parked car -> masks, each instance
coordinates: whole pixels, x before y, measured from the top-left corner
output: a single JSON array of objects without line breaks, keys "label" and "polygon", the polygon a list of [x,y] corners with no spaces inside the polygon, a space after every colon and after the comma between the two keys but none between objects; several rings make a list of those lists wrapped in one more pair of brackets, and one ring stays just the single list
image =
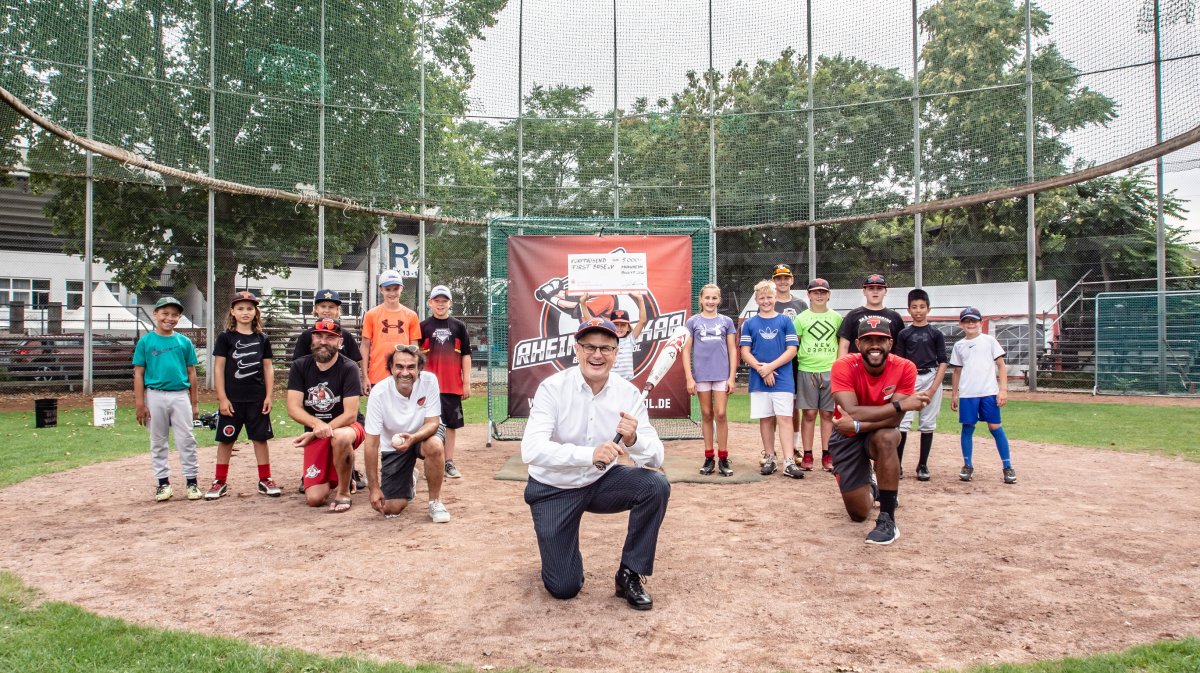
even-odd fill
[{"label": "parked car", "polygon": [[[12,379],[42,382],[61,380],[82,380],[84,344],[80,336],[40,336],[20,340],[11,348],[0,352],[0,364]],[[133,340],[101,338],[93,340],[92,358],[94,378],[131,378],[133,372],[132,359],[134,344]]]}]

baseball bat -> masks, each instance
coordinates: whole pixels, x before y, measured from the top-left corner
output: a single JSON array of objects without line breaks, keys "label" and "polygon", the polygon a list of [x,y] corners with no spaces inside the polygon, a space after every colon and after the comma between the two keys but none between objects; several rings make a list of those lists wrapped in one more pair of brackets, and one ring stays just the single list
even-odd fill
[{"label": "baseball bat", "polygon": [[[686,327],[678,326],[664,345],[664,349],[659,355],[650,372],[639,396],[637,406],[643,405],[649,394],[673,366],[690,337],[690,333]],[[602,461],[594,461],[594,466],[599,470],[604,471],[609,464]],[[621,441],[621,433],[616,433],[612,442],[617,443]],[[636,407],[630,411],[633,413],[637,411]]]}]

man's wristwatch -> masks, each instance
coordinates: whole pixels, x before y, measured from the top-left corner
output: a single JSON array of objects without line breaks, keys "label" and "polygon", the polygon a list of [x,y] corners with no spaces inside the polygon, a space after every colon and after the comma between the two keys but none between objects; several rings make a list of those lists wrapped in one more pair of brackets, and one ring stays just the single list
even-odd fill
[{"label": "man's wristwatch", "polygon": [[896,412],[899,413],[903,411],[900,402],[898,401],[893,400],[892,405]]}]

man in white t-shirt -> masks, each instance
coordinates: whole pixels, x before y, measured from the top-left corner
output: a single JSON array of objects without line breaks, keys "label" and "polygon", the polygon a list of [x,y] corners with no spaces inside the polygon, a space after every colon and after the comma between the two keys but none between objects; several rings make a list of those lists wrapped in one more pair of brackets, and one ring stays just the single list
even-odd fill
[{"label": "man in white t-shirt", "polygon": [[387,358],[387,366],[392,376],[375,384],[368,399],[364,447],[371,506],[389,518],[398,516],[415,496],[414,470],[417,458],[425,460],[429,495],[429,515],[436,524],[450,522],[450,514],[439,498],[444,475],[444,427],[441,423],[440,391],[436,377],[431,373],[424,371],[424,355],[417,344],[396,345]]}]

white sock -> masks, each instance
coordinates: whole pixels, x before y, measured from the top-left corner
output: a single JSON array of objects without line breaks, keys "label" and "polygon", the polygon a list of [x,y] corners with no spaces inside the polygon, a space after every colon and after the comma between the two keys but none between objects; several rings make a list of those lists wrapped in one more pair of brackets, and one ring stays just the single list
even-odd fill
[{"label": "white sock", "polygon": [[794,432],[794,441],[793,446],[794,450],[798,450],[800,446],[801,438],[801,432]]}]

